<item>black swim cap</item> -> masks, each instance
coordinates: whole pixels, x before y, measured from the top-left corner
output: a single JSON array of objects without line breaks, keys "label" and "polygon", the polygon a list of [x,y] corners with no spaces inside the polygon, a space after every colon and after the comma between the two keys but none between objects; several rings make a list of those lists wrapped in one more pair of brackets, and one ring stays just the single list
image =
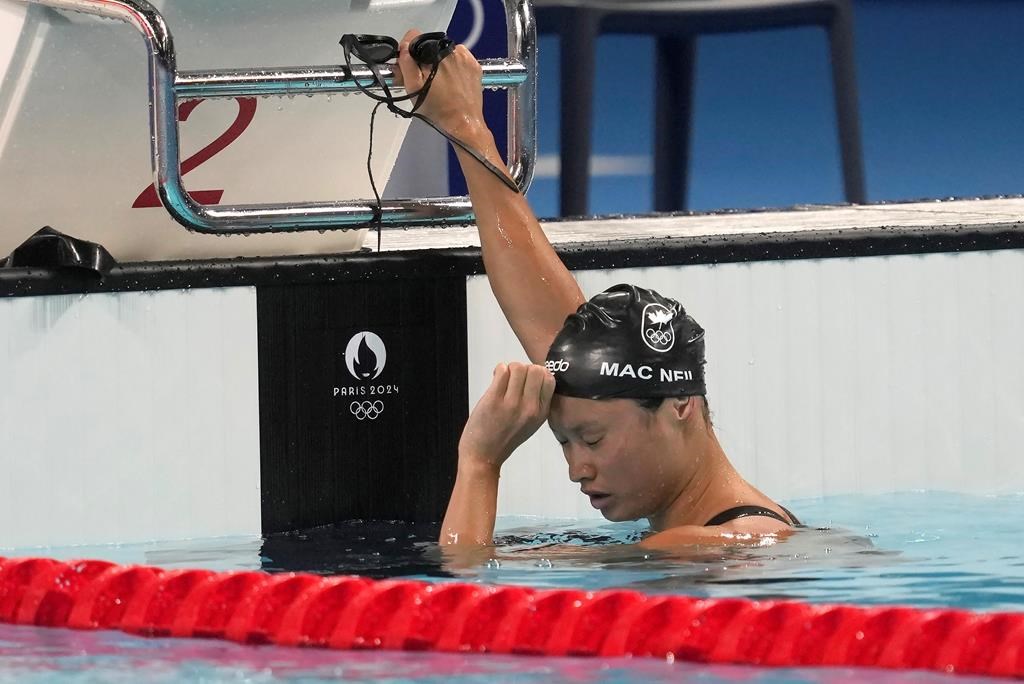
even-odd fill
[{"label": "black swim cap", "polygon": [[595,296],[568,317],[549,350],[545,365],[556,377],[556,394],[587,399],[680,397],[705,394],[704,367],[704,331],[676,300],[664,297],[653,291],[621,283]]}]

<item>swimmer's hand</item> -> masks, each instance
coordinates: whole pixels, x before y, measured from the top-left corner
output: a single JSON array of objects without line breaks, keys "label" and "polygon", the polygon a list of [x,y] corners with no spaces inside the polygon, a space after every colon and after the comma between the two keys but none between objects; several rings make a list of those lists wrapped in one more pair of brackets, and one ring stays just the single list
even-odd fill
[{"label": "swimmer's hand", "polygon": [[[417,112],[450,134],[463,140],[470,140],[481,131],[486,129],[483,113],[482,68],[469,49],[460,43],[440,64],[427,96]],[[397,69],[394,74],[396,82],[410,93],[420,91],[433,67],[417,63],[409,54],[409,45],[421,32],[414,29],[407,32],[400,42]]]},{"label": "swimmer's hand", "polygon": [[470,415],[460,440],[458,470],[454,487],[440,533],[439,544],[443,546],[462,545],[489,546],[492,542],[497,503],[498,481],[501,467],[515,449],[533,434],[547,418],[555,386],[554,377],[542,366],[516,363],[498,365],[494,371],[492,382]]},{"label": "swimmer's hand", "polygon": [[500,364],[495,368],[491,384],[472,412],[463,431],[459,446],[459,467],[483,467],[498,471],[514,450],[529,438],[547,419],[555,386],[554,376],[544,366],[520,363]]}]

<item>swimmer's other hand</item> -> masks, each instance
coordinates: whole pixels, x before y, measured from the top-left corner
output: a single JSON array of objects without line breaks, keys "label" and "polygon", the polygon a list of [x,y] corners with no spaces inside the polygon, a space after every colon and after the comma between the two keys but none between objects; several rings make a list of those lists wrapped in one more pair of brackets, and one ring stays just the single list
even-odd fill
[{"label": "swimmer's other hand", "polygon": [[[464,140],[469,140],[481,130],[486,128],[483,117],[482,68],[468,48],[460,44],[440,64],[427,96],[417,112],[450,134]],[[421,32],[413,28],[405,34],[399,44],[398,69],[395,74],[396,81],[410,93],[420,91],[431,71],[431,66],[418,64],[409,54],[409,46]]]},{"label": "swimmer's other hand", "polygon": [[491,384],[473,410],[464,429],[459,446],[459,468],[478,467],[499,470],[515,449],[529,438],[547,419],[555,386],[554,376],[544,366],[520,363],[500,364],[495,368]]}]

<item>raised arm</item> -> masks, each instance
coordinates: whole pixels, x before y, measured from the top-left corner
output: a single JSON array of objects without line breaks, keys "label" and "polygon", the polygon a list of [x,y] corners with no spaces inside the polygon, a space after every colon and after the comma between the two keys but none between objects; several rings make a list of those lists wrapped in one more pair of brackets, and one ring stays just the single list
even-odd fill
[{"label": "raised arm", "polygon": [[[471,156],[456,147],[461,167],[466,178],[479,232],[485,269],[493,292],[507,319],[531,361],[543,364],[550,344],[568,316],[586,300],[576,281],[552,248],[524,196],[514,192]],[[482,114],[481,67],[466,47],[459,45],[453,54],[442,62],[426,99],[419,112],[452,135],[474,149],[500,169],[508,173]],[[408,91],[421,88],[429,69],[416,64],[408,54],[408,44],[420,32],[410,31],[402,40],[398,62]]]}]

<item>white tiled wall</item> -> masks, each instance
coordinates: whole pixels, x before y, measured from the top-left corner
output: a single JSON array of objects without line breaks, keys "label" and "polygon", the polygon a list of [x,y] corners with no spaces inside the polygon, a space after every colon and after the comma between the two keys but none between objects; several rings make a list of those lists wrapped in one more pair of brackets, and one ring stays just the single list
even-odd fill
[{"label": "white tiled wall", "polygon": [[[634,282],[677,298],[707,330],[708,388],[718,434],[732,461],[749,480],[772,496],[784,499],[845,493],[872,493],[921,489],[984,493],[1024,492],[1024,466],[1020,464],[1024,432],[1024,251],[989,252],[796,261],[577,272],[587,297],[618,282]],[[568,478],[562,455],[545,427],[515,454],[502,474],[498,513],[598,517]],[[471,403],[483,393],[495,362],[525,358],[495,302],[483,275],[468,280]]]},{"label": "white tiled wall", "polygon": [[21,31],[26,13],[27,4],[13,0],[0,0],[0,83],[5,77],[12,59],[16,43]]},{"label": "white tiled wall", "polygon": [[255,289],[233,288],[158,292],[7,298],[0,301],[0,548],[174,539],[260,533],[259,429]]}]

